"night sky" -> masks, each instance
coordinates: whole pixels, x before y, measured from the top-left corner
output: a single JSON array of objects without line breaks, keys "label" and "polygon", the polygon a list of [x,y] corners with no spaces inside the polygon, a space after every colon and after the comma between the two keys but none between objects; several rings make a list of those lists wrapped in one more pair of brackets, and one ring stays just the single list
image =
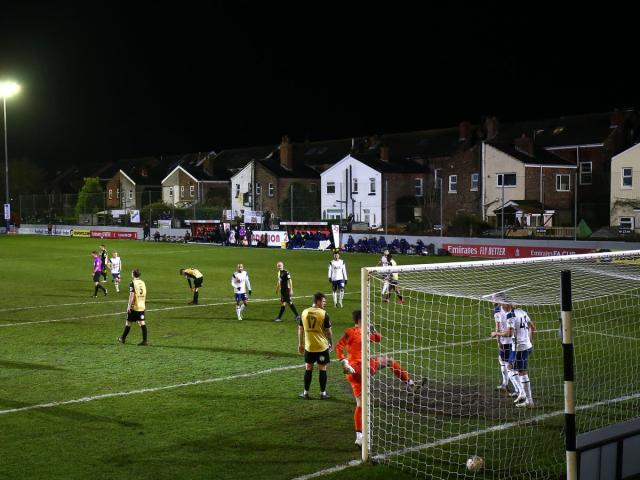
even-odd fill
[{"label": "night sky", "polygon": [[478,123],[483,115],[496,115],[502,122],[640,107],[640,84],[635,73],[639,39],[629,4],[610,4],[559,10],[557,4],[540,2],[473,2],[469,7],[460,2],[340,2],[233,2],[171,2],[169,7],[137,2],[18,3],[3,3],[0,19],[0,78],[11,78],[22,84],[22,94],[8,101],[9,149],[11,158],[29,157],[48,167],[76,162],[95,162],[136,156],[203,151],[278,143],[285,133],[295,142],[456,126],[462,120]]}]

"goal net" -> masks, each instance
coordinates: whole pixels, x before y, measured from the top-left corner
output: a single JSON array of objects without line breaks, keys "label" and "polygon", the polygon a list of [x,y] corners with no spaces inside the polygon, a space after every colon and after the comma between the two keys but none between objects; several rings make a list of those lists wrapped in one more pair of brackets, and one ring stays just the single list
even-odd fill
[{"label": "goal net", "polygon": [[[570,270],[572,281],[577,433],[582,433],[639,416],[640,401],[640,251],[545,258],[386,267],[363,269],[362,295],[363,329],[373,327],[382,335],[379,343],[365,342],[363,353],[367,359],[393,358],[416,384],[411,387],[394,376],[394,368],[382,368],[363,379],[364,440],[363,458],[401,468],[423,478],[560,478],[565,474],[563,362],[562,341],[560,334],[560,271]],[[489,335],[495,329],[494,308],[496,299],[502,299],[527,312],[536,327],[528,368],[532,405],[518,408],[507,392],[496,389],[503,379],[498,361],[497,340]],[[469,471],[464,463],[473,455],[484,459],[484,468],[478,472]]]}]

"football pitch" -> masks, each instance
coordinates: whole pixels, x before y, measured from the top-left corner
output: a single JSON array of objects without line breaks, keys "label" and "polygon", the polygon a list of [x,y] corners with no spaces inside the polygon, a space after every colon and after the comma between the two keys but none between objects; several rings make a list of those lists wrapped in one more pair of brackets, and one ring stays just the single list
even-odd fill
[{"label": "football pitch", "polygon": [[[295,301],[299,311],[310,305],[313,292],[322,291],[328,294],[328,309],[333,325],[335,341],[351,323],[351,311],[360,306],[360,268],[377,264],[378,255],[344,254],[350,277],[343,309],[334,309],[327,280],[328,252],[213,247],[205,245],[105,241],[108,251],[118,250],[123,262],[123,281],[120,293],[116,293],[111,282],[105,283],[109,295],[93,298],[91,253],[102,241],[94,239],[1,236],[0,261],[4,271],[0,279],[1,390],[0,397],[0,478],[16,479],[71,478],[247,478],[282,479],[302,477],[359,459],[359,452],[355,447],[352,420],[354,400],[337,361],[329,368],[330,401],[318,401],[317,370],[311,388],[312,401],[298,400],[303,378],[303,359],[297,352],[297,331],[293,314],[287,309],[280,324],[273,321],[279,310],[279,300],[275,293],[276,262],[281,259],[292,275]],[[147,319],[150,346],[140,348],[141,330],[134,324],[125,345],[115,342],[123,328],[132,268],[139,268],[147,285]],[[250,274],[253,294],[241,321],[237,321],[230,277],[237,263],[243,263]],[[406,474],[382,466],[356,466],[321,478],[413,478]],[[198,307],[186,304],[192,299],[186,280],[177,271],[187,266],[201,269],[205,277]],[[451,260],[446,258],[398,257],[399,263]]]},{"label": "football pitch", "polygon": [[[385,465],[356,465],[361,455],[354,445],[352,392],[334,355],[329,370],[329,401],[319,401],[317,369],[312,382],[310,402],[297,398],[303,387],[303,358],[297,351],[297,329],[292,311],[286,310],[281,323],[274,322],[280,306],[276,291],[276,261],[283,261],[292,275],[294,300],[299,312],[310,305],[313,292],[327,293],[327,309],[333,324],[334,344],[351,322],[351,311],[360,307],[360,267],[377,265],[379,255],[343,254],[349,275],[343,309],[334,309],[326,272],[331,253],[129,241],[105,241],[108,251],[118,250],[123,263],[123,283],[119,294],[108,281],[109,295],[93,298],[91,251],[99,249],[100,239],[0,236],[0,293],[0,386],[0,479],[83,479],[87,478],[196,479],[408,479],[414,476]],[[400,464],[420,476],[484,478],[561,478],[563,474],[562,352],[558,335],[558,308],[532,305],[527,310],[537,325],[531,373],[536,409],[516,409],[511,399],[494,390],[499,378],[494,341],[487,337],[493,326],[490,302],[405,290],[406,305],[380,303],[376,293],[371,315],[383,335],[380,353],[391,352],[422,386],[410,392],[386,370],[372,378],[375,422],[385,425],[386,437],[374,439],[383,463]],[[587,302],[574,308],[580,432],[636,416],[640,405],[639,383],[640,358],[637,290]],[[138,346],[141,330],[134,324],[124,346],[116,341],[124,326],[131,269],[139,268],[148,290],[146,315],[150,346]],[[236,317],[231,275],[242,262],[250,276],[253,294],[240,322]],[[205,275],[198,306],[188,305],[192,294],[179,268],[196,267]],[[487,462],[484,471],[473,475],[464,469],[465,460],[477,453]],[[449,257],[398,257],[399,264],[460,260]],[[513,271],[509,279],[515,286],[531,282],[532,269]],[[456,282],[443,277],[443,289],[466,287],[471,280],[467,272]],[[607,290],[604,283],[589,280],[595,289]],[[483,288],[489,288],[489,278],[479,280]]]}]

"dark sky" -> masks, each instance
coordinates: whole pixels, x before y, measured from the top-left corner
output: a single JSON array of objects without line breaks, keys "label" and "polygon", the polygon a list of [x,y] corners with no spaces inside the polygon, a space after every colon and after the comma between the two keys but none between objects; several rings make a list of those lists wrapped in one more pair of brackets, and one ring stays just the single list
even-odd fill
[{"label": "dark sky", "polygon": [[28,157],[49,165],[166,153],[179,153],[278,143],[283,133],[298,141],[456,126],[462,119],[477,123],[483,115],[494,114],[502,121],[596,112],[640,106],[640,85],[635,74],[639,39],[629,6],[611,4],[568,8],[542,2],[474,2],[467,6],[462,2],[226,2],[172,2],[166,7],[144,2],[3,3],[0,19],[0,78],[12,78],[21,83],[24,91],[8,103],[10,157]]}]

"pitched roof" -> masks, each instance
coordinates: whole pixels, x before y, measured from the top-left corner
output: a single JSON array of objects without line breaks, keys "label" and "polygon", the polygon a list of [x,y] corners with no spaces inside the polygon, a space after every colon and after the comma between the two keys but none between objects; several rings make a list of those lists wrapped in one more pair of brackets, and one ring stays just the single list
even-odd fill
[{"label": "pitched roof", "polygon": [[209,160],[210,164],[210,170],[215,180],[228,180],[251,161],[264,159],[271,156],[278,147],[274,145],[268,145],[266,146],[261,146],[245,148],[230,149],[222,151]]},{"label": "pitched roof", "polygon": [[425,170],[423,166],[411,160],[405,159],[401,159],[386,161],[381,160],[376,152],[368,152],[366,153],[357,153],[351,154],[352,157],[377,171],[384,173],[423,173]]},{"label": "pitched roof", "polygon": [[389,148],[390,159],[412,159],[442,157],[451,156],[462,147],[463,143],[459,138],[459,129],[456,127],[452,128],[448,128],[418,131],[403,133],[387,134],[380,136],[382,143]]},{"label": "pitched roof", "polygon": [[518,148],[512,144],[508,144],[491,141],[486,143],[517,160],[523,163],[528,164],[556,166],[571,168],[575,168],[575,163],[566,160],[542,148],[537,146],[533,148],[533,155]]},{"label": "pitched roof", "polygon": [[320,174],[316,170],[298,161],[297,163],[294,159],[293,170],[289,170],[281,166],[279,159],[273,158],[268,158],[270,159],[259,160],[259,163],[280,178],[313,178],[320,179]]},{"label": "pitched roof", "polygon": [[611,125],[611,112],[564,116],[549,119],[525,121],[501,124],[499,132],[494,141],[503,142],[510,142],[523,135],[535,140],[537,146],[548,148],[567,146],[600,144],[604,142],[614,129]]},{"label": "pitched roof", "polygon": [[163,163],[163,158],[152,156],[140,157],[124,159],[120,159],[109,168],[109,178],[113,177],[120,169],[132,180],[139,186],[144,185],[155,186],[159,186],[163,177],[167,164],[166,159]]}]

